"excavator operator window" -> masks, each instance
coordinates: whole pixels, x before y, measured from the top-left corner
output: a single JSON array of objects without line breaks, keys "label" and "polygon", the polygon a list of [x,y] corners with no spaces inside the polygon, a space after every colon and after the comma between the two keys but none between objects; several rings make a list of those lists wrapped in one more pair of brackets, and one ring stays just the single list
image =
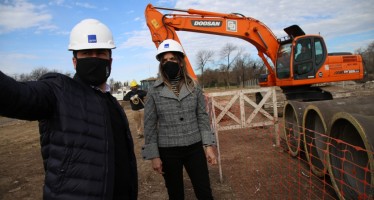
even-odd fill
[{"label": "excavator operator window", "polygon": [[314,74],[313,62],[312,57],[313,59],[312,52],[312,46],[311,39],[309,38],[303,38],[305,39],[300,39],[297,43],[294,50],[294,56],[295,60],[294,61],[294,79],[302,79],[313,78]]},{"label": "excavator operator window", "polygon": [[303,39],[305,40],[301,40],[297,45],[297,47],[296,56],[295,54],[296,61],[304,61],[312,58],[311,46],[311,42],[310,39]]},{"label": "excavator operator window", "polygon": [[321,40],[316,38],[314,42],[315,47],[315,51],[316,59],[315,57],[316,65],[319,66],[322,62],[324,58],[325,54],[325,53],[322,43],[322,41]]},{"label": "excavator operator window", "polygon": [[289,78],[290,76],[290,66],[291,48],[291,43],[287,43],[289,44],[285,44],[280,47],[277,55],[276,70],[277,78],[282,79]]}]

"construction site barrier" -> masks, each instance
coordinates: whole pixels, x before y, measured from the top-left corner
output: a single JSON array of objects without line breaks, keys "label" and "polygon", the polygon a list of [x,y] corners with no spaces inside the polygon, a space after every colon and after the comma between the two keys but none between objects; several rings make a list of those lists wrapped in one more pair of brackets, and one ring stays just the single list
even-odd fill
[{"label": "construction site barrier", "polygon": [[[275,87],[269,87],[267,88],[251,89],[222,92],[210,93],[206,95],[207,106],[211,119],[211,124],[216,136],[218,153],[218,161],[220,176],[221,183],[223,179],[222,177],[221,156],[219,142],[219,136],[218,131],[232,130],[236,129],[260,127],[274,125],[275,145],[279,146],[280,144],[278,120],[278,111]],[[255,93],[264,93],[262,100],[257,105],[255,97]],[[272,115],[264,109],[265,105],[271,108],[273,115]]]},{"label": "construction site barrier", "polygon": [[305,155],[311,170],[316,176],[321,177],[325,176],[328,170],[333,187],[340,199],[373,199],[374,168],[373,158],[374,132],[374,96],[364,96],[362,97],[352,97],[344,99],[340,99],[311,102],[306,102],[288,101],[284,109],[284,132],[288,148],[292,156],[296,156],[305,149]]},{"label": "construction site barrier", "polygon": [[327,153],[327,160],[330,177],[335,190],[340,199],[374,199],[374,163],[373,158],[374,132],[374,116],[371,116],[359,114],[353,114],[345,112],[339,112],[333,115],[331,129],[329,134],[331,140],[329,143]]},{"label": "construction site barrier", "polygon": [[[344,200],[352,199],[369,200],[374,199],[374,108],[373,104],[374,96],[364,96],[312,102],[289,101],[284,105],[282,130],[284,135],[280,137],[284,139],[285,147],[291,156],[297,158],[298,165],[290,164],[286,167],[284,163],[278,163],[282,169],[277,170],[289,170],[286,179],[278,181],[289,194],[291,198],[302,199],[306,197],[313,199],[339,199]],[[211,93],[207,97],[209,111],[212,122],[212,126],[216,133],[218,149],[218,159],[220,178],[222,183],[221,157],[218,132],[222,131],[247,128],[273,127],[275,143],[279,145],[280,138],[277,115],[277,109],[279,102],[276,102],[275,88],[257,89]],[[255,95],[258,91],[265,94],[261,102],[255,103]],[[288,186],[292,188],[295,183],[299,185],[296,193],[293,189],[287,190]],[[271,108],[274,113],[270,114],[265,107]],[[274,176],[284,178],[284,174],[274,174]],[[303,189],[308,190],[307,194],[302,193]],[[304,189],[305,185],[310,189]]]},{"label": "construction site barrier", "polygon": [[304,113],[302,126],[304,135],[304,147],[307,157],[309,163],[312,171],[318,176],[324,176],[327,170],[326,156],[327,144],[328,137],[329,137],[328,130],[331,126],[333,115],[338,112],[342,111],[350,113],[360,113],[364,115],[374,115],[374,107],[370,96],[365,96],[363,97],[356,97],[346,98],[331,100],[311,102],[305,109]]}]

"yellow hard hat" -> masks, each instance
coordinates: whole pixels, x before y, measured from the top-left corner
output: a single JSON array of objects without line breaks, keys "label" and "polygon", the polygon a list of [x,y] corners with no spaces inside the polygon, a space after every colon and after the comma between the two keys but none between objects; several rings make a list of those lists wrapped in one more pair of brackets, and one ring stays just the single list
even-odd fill
[{"label": "yellow hard hat", "polygon": [[138,85],[136,81],[134,80],[130,82],[130,87],[136,87]]}]

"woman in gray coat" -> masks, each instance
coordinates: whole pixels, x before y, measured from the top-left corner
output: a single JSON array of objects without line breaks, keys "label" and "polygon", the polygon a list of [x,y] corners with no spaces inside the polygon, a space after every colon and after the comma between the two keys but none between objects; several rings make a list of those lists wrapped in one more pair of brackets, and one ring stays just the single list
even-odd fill
[{"label": "woman in gray coat", "polygon": [[169,199],[184,199],[183,166],[190,177],[197,199],[213,199],[210,183],[207,161],[211,164],[217,164],[216,148],[215,150],[216,141],[214,133],[210,128],[209,117],[206,111],[205,99],[202,91],[193,78],[187,73],[183,50],[180,44],[174,40],[168,39],[160,44],[156,58],[160,61],[159,68],[160,77],[149,91],[147,100],[145,104],[145,144],[142,150],[142,155],[144,159],[152,161],[152,166],[154,170],[163,175],[169,196]]}]

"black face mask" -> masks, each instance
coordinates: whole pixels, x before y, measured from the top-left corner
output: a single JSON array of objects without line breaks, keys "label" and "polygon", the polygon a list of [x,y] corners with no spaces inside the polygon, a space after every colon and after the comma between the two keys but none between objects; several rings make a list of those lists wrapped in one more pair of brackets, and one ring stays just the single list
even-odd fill
[{"label": "black face mask", "polygon": [[110,60],[106,59],[97,58],[91,57],[87,58],[81,58],[77,59],[76,70],[78,76],[86,83],[93,86],[98,86],[103,83],[105,83],[111,72],[111,65]]},{"label": "black face mask", "polygon": [[162,65],[163,72],[164,71],[167,76],[167,78],[172,79],[176,78],[179,72],[180,72],[180,68],[178,63],[169,61]]}]

